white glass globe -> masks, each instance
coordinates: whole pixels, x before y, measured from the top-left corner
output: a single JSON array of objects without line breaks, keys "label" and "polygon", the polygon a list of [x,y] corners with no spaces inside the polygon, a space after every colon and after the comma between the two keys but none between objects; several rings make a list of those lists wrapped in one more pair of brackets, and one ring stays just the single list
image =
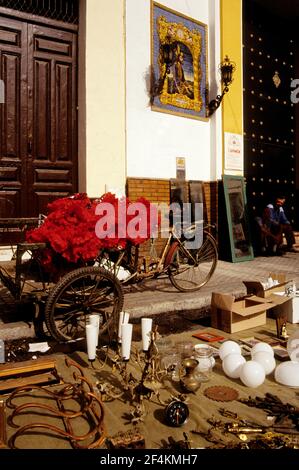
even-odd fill
[{"label": "white glass globe", "polygon": [[260,351],[256,353],[255,353],[253,357],[253,360],[257,362],[263,366],[266,375],[271,374],[274,370],[276,366],[276,362],[272,354],[268,352]]},{"label": "white glass globe", "polygon": [[259,386],[264,383],[265,377],[265,373],[264,369],[262,365],[255,361],[251,360],[251,361],[246,362],[241,369],[240,378],[243,384],[251,388],[255,388]]},{"label": "white glass globe", "polygon": [[289,355],[292,360],[292,361],[296,361],[299,362],[299,358],[296,353],[294,355],[295,350],[299,348],[299,330],[298,330],[293,334],[291,335],[287,343],[287,350]]},{"label": "white glass globe", "polygon": [[222,363],[222,367],[224,372],[228,377],[236,379],[240,377],[241,370],[246,361],[244,357],[240,354],[233,353],[235,354],[232,354],[226,355]]},{"label": "white glass globe", "polygon": [[241,349],[238,343],[228,340],[223,343],[219,349],[219,355],[222,361],[227,355],[232,354],[241,354]]},{"label": "white glass globe", "polygon": [[290,357],[291,361],[295,362],[299,362],[299,347],[297,347],[297,348],[291,351],[289,355],[290,355]]},{"label": "white glass globe", "polygon": [[299,387],[299,362],[288,361],[278,365],[275,371],[275,376],[274,374],[275,379],[277,382],[286,386],[293,387]]},{"label": "white glass globe", "polygon": [[264,342],[260,342],[258,343],[252,347],[251,352],[252,359],[253,357],[257,352],[262,352],[260,351],[271,353],[274,358],[274,352],[272,347],[268,344]]}]

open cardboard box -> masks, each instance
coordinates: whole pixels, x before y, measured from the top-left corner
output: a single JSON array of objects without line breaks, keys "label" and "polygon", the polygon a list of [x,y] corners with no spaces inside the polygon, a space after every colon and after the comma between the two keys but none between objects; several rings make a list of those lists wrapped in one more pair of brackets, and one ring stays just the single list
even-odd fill
[{"label": "open cardboard box", "polygon": [[299,296],[293,295],[295,294],[289,296],[283,292],[277,292],[269,296],[267,300],[275,304],[272,310],[274,317],[281,316],[286,318],[288,322],[294,324],[299,322]]},{"label": "open cardboard box", "polygon": [[275,318],[280,317],[287,317],[289,322],[293,323],[292,319],[293,317],[293,307],[292,298],[285,294],[285,289],[286,285],[293,281],[286,279],[286,275],[282,273],[269,273],[269,277],[270,277],[274,280],[278,280],[278,284],[271,287],[265,289],[261,281],[243,281],[247,289],[247,294],[252,294],[266,299],[266,301],[272,304],[270,315]]},{"label": "open cardboard box", "polygon": [[247,294],[252,294],[260,297],[267,298],[275,292],[285,292],[285,286],[292,281],[286,279],[286,275],[282,273],[269,273],[269,275],[273,280],[277,280],[279,282],[276,285],[265,289],[261,281],[243,281],[247,289]]},{"label": "open cardboard box", "polygon": [[274,306],[270,303],[266,299],[256,296],[252,296],[236,301],[233,295],[221,293],[212,293],[211,308],[211,327],[222,330],[228,333],[234,333],[266,324],[266,311]]}]

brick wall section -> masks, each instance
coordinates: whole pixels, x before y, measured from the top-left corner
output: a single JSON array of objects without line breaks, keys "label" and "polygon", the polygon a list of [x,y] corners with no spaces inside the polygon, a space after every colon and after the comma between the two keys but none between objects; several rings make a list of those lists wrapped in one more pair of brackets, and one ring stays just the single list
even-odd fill
[{"label": "brick wall section", "polygon": [[209,223],[216,224],[218,227],[218,182],[204,182],[203,190],[204,192],[205,213],[207,218],[206,222]]},{"label": "brick wall section", "polygon": [[[135,201],[142,196],[153,203],[163,203],[170,204],[170,180],[158,179],[134,178],[127,178],[127,195],[130,200]],[[218,182],[204,182],[203,186],[206,220],[207,223],[212,223],[218,225]],[[157,255],[160,256],[165,244],[165,239],[157,239],[155,245]],[[150,252],[150,241],[141,246],[140,254],[142,258],[144,256],[149,256]],[[186,194],[188,194],[188,182],[186,182]]]},{"label": "brick wall section", "polygon": [[[170,180],[158,179],[134,178],[127,178],[127,197],[133,202],[137,200],[138,198],[143,197],[151,202],[160,204],[164,203],[168,205],[170,204]],[[160,256],[165,245],[166,240],[158,238],[155,242],[155,248],[158,256]],[[141,257],[145,256],[149,256],[150,252],[150,242],[147,242],[141,246],[140,253]]]}]

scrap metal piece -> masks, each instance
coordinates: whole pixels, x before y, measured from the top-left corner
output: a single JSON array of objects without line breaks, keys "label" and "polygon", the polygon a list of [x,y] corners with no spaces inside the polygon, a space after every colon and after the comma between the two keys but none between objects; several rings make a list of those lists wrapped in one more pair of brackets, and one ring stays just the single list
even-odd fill
[{"label": "scrap metal piece", "polygon": [[51,359],[42,359],[35,361],[28,361],[14,364],[8,363],[1,367],[0,374],[0,394],[5,394],[10,393],[20,387],[23,387],[31,385],[46,385],[59,384],[63,383],[58,373],[56,361]]},{"label": "scrap metal piece", "polygon": [[209,388],[204,391],[204,395],[208,398],[215,401],[222,402],[228,402],[233,401],[238,399],[239,395],[238,391],[230,387],[224,386],[214,386]]},{"label": "scrap metal piece", "polygon": [[22,364],[16,363],[18,364],[7,364],[1,367],[0,374],[0,379],[9,378],[22,375],[31,373],[32,374],[38,372],[43,372],[51,370],[56,369],[56,361],[49,359],[40,359],[42,360],[22,362]]},{"label": "scrap metal piece", "polygon": [[292,426],[295,430],[299,431],[299,408],[289,403],[283,403],[279,397],[270,393],[266,393],[264,397],[258,397],[254,398],[250,397],[247,399],[241,399],[240,402],[248,406],[262,409],[270,416],[275,416],[275,425],[279,426],[287,419],[291,421],[293,426]]},{"label": "scrap metal piece", "polygon": [[[56,436],[61,436],[67,438],[73,447],[79,449],[90,449],[99,447],[105,442],[104,421],[104,410],[101,400],[95,394],[91,383],[85,378],[82,370],[78,364],[70,360],[66,360],[67,366],[77,368],[73,375],[75,382],[66,384],[57,391],[51,391],[41,387],[35,386],[31,386],[21,387],[15,390],[9,397],[7,401],[7,406],[13,409],[8,423],[12,426],[18,428],[17,432],[10,438],[8,444],[10,448],[16,449],[16,441],[19,436],[30,433],[31,434],[40,431],[47,431]],[[46,410],[45,414],[55,418],[61,418],[64,426],[65,430],[44,422],[34,422],[22,427],[17,426],[14,421],[17,416],[30,413],[36,414],[36,409],[40,415],[42,410]],[[42,392],[46,398],[52,400],[53,404],[51,406],[38,402],[34,402],[24,403],[18,406],[15,402],[19,397],[24,398],[25,393],[35,391]],[[89,429],[87,433],[83,435],[77,435],[73,429],[73,425],[76,419],[84,420],[89,425]],[[74,401],[74,411],[70,411],[70,401]],[[63,405],[67,401],[67,409]]]},{"label": "scrap metal piece", "polygon": [[6,430],[6,422],[5,407],[5,403],[2,401],[0,401],[0,449],[8,448],[6,443],[7,439]]},{"label": "scrap metal piece", "polygon": [[108,449],[145,449],[145,439],[143,434],[137,429],[136,430],[132,430],[125,432],[120,432],[116,435],[112,437],[108,437],[106,440],[106,445]]}]

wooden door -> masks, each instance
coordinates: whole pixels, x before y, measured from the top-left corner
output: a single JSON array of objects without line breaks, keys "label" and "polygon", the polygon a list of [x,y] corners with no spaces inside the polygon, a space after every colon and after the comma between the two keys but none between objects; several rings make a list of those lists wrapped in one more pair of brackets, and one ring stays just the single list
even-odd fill
[{"label": "wooden door", "polygon": [[74,32],[60,30],[53,27],[0,18],[0,51],[1,77],[5,83],[6,90],[5,105],[1,104],[0,125],[1,132],[0,153],[0,217],[31,217],[45,212],[49,201],[75,193],[77,188],[77,36]]},{"label": "wooden door", "polygon": [[28,71],[27,42],[27,24],[0,17],[0,77],[5,83],[5,104],[0,104],[0,217],[9,217],[25,215],[26,211],[26,177],[27,139],[27,108],[28,104],[27,95]]},{"label": "wooden door", "polygon": [[272,16],[269,12],[264,12],[260,4],[247,0],[244,5],[244,136],[245,173],[247,184],[247,194],[248,208],[252,216],[252,221],[257,216],[261,216],[264,208],[268,203],[273,203],[275,198],[280,195],[286,196],[286,213],[293,225],[297,214],[296,190],[295,107],[291,100],[291,82],[296,76],[294,72],[296,51],[294,33],[287,23],[283,23],[279,17]]},{"label": "wooden door", "polygon": [[65,31],[58,31],[49,27],[34,25],[28,25],[29,62],[28,73],[28,151],[26,172],[27,176],[27,198],[29,205],[27,209],[27,214],[32,216],[44,212],[48,202],[56,198],[65,196],[76,191],[77,183],[77,153],[76,124],[77,104],[76,65],[77,39],[75,34]]}]

